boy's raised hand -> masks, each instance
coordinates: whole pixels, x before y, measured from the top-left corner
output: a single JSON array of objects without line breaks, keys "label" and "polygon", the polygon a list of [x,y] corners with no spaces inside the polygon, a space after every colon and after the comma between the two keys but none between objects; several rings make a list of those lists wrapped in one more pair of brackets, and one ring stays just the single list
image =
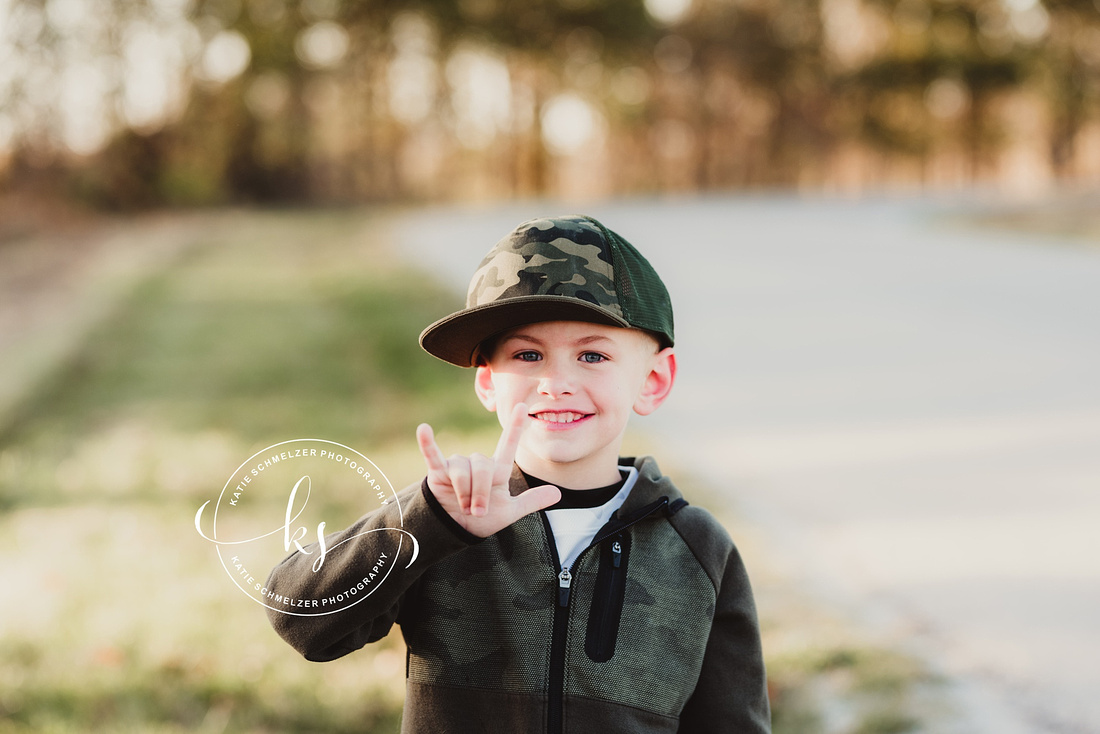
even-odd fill
[{"label": "boy's raised hand", "polygon": [[427,480],[429,488],[441,505],[465,530],[478,537],[487,537],[512,524],[526,515],[552,505],[560,499],[561,493],[556,487],[548,485],[532,488],[513,498],[509,491],[509,480],[521,433],[525,429],[528,407],[522,403],[516,405],[505,427],[492,458],[476,453],[466,456],[456,455],[445,459],[435,440],[431,427],[425,423],[417,427],[418,444],[428,468]]}]

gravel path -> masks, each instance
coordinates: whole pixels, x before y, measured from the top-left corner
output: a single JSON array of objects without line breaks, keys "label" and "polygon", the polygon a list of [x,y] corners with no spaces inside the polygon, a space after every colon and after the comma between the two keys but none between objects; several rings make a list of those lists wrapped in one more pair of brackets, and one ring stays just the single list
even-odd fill
[{"label": "gravel path", "polygon": [[[969,732],[1044,734],[1100,731],[1100,466],[1100,249],[1040,235],[1016,235],[947,226],[940,214],[965,211],[966,202],[805,200],[783,197],[731,197],[662,202],[641,201],[590,207],[589,212],[637,244],[667,281],[676,307],[681,373],[672,401],[641,425],[713,481],[770,541],[767,553],[800,571],[802,582],[870,626],[891,631],[957,681]],[[440,209],[398,217],[392,237],[410,256],[461,289],[488,246],[523,219],[573,208],[529,203],[490,209]]]}]

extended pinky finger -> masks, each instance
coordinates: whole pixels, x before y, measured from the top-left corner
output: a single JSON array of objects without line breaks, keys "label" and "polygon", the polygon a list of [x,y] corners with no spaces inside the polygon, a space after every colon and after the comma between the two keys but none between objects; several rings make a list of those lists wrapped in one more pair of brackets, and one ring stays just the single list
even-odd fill
[{"label": "extended pinky finger", "polygon": [[427,424],[420,424],[417,428],[416,432],[419,449],[425,460],[431,480],[436,482],[447,481],[447,463],[440,449],[435,441],[432,428]]}]

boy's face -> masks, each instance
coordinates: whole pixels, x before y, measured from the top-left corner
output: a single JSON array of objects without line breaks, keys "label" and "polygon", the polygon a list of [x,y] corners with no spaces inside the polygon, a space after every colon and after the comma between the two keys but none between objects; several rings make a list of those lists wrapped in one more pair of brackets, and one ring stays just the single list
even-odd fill
[{"label": "boy's face", "polygon": [[506,419],[518,402],[528,405],[528,418],[515,456],[518,465],[533,476],[579,490],[604,486],[618,481],[617,458],[631,411],[644,415],[654,411],[671,389],[675,374],[675,356],[671,348],[658,351],[656,342],[642,331],[571,321],[557,321],[528,325],[509,331],[498,340],[486,363],[477,368],[476,390],[484,406]]}]

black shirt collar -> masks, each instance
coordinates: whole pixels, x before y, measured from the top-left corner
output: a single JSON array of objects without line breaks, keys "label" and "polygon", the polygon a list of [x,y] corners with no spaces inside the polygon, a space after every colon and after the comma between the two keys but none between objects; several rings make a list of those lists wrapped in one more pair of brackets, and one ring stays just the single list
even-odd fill
[{"label": "black shirt collar", "polygon": [[623,487],[629,475],[620,469],[620,479],[615,483],[600,488],[579,490],[561,487],[521,471],[529,487],[536,487],[546,485],[558,486],[562,494],[561,500],[548,508],[546,510],[592,508],[603,505],[614,497]]}]

